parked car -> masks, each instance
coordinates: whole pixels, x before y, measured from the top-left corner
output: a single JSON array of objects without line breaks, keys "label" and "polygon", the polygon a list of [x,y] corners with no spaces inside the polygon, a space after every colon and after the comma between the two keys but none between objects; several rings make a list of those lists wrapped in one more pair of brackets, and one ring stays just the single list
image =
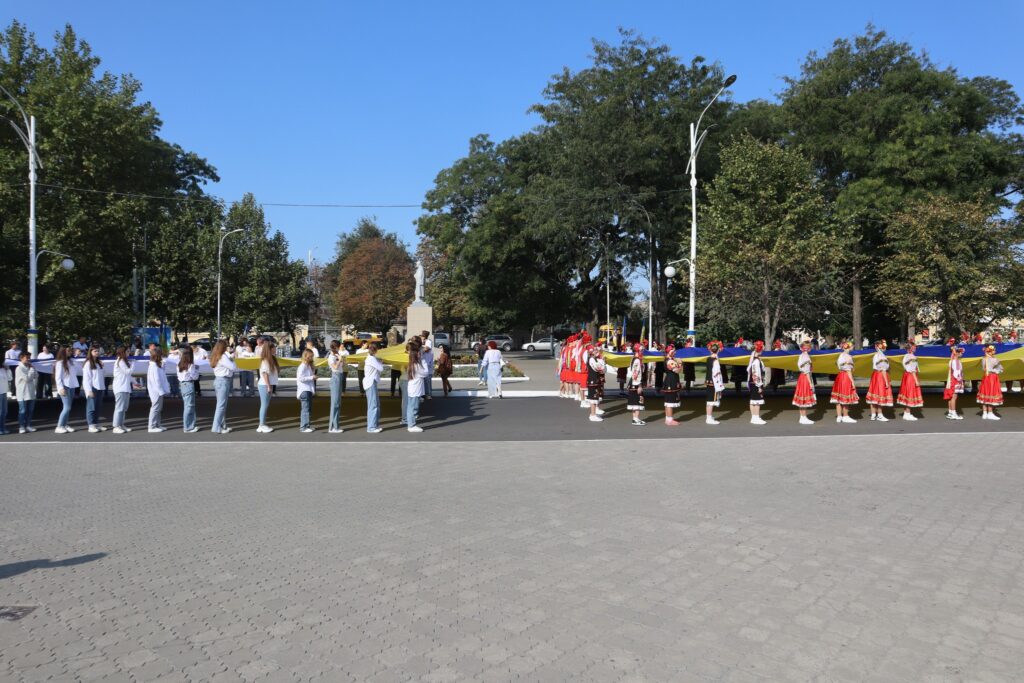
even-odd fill
[{"label": "parked car", "polygon": [[482,344],[486,345],[489,341],[495,341],[498,348],[504,352],[508,352],[512,350],[514,346],[513,338],[509,335],[506,334],[502,335],[491,335],[484,338],[483,340],[474,342],[472,346],[473,350],[477,351],[479,346]]},{"label": "parked car", "polygon": [[434,332],[433,334],[432,343],[434,347],[444,346],[450,350],[451,348],[451,338],[449,334],[445,332]]},{"label": "parked car", "polygon": [[522,345],[521,349],[525,351],[532,352],[539,350],[550,351],[554,340],[550,337],[546,337],[535,341],[532,341]]},{"label": "parked car", "polygon": [[380,333],[370,332],[356,332],[356,335],[345,335],[343,341],[343,346],[350,354],[355,352],[360,349],[365,348],[368,343],[375,342],[382,347],[386,346],[385,341]]}]

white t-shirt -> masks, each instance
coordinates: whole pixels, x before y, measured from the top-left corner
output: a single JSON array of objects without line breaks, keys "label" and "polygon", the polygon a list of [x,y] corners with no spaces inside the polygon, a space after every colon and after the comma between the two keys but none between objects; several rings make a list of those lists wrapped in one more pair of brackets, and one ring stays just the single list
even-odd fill
[{"label": "white t-shirt", "polygon": [[213,369],[215,377],[225,377],[230,378],[237,371],[237,367],[232,359],[227,354],[223,354],[219,360],[216,367]]},{"label": "white t-shirt", "polygon": [[15,349],[9,349],[5,354],[5,360],[11,360],[18,361],[21,351],[19,347]]},{"label": "white t-shirt", "polygon": [[119,359],[115,361],[113,372],[113,380],[112,389],[115,394],[120,393],[131,393],[132,389],[131,385],[132,377],[132,365]]},{"label": "white t-shirt", "polygon": [[420,362],[416,364],[416,368],[415,375],[409,379],[408,388],[409,394],[409,398],[416,398],[423,395],[426,391],[426,385],[423,381],[430,376],[430,372],[427,368],[427,364],[426,359],[420,357]]},{"label": "white t-shirt", "polygon": [[315,368],[310,368],[307,364],[303,363],[298,366],[296,373],[296,397],[300,399],[304,392],[315,393],[315,377],[316,379]]},{"label": "white t-shirt", "polygon": [[364,390],[375,385],[380,378],[383,371],[383,365],[381,361],[374,356],[368,356],[365,361],[364,366],[364,373],[363,386]]},{"label": "white t-shirt", "polygon": [[496,349],[490,349],[485,352],[483,359],[483,364],[489,364],[494,363],[500,365],[502,361],[502,355],[500,351]]},{"label": "white t-shirt", "polygon": [[266,385],[264,378],[264,373],[268,376],[271,386],[278,384],[278,373],[272,369],[268,361],[264,360],[261,363],[259,373],[258,385]]},{"label": "white t-shirt", "polygon": [[[192,381],[198,380],[201,377],[198,370],[194,364],[189,366],[185,371],[177,370],[177,377],[179,382]],[[173,366],[177,368],[177,363]]]},{"label": "white t-shirt", "polygon": [[199,360],[208,360],[209,356],[208,352],[201,346],[197,346],[194,352],[194,359],[198,361]]},{"label": "white t-shirt", "polygon": [[54,368],[55,381],[59,390],[62,387],[66,389],[79,388],[79,382],[76,375],[73,362],[68,361],[69,370],[65,371],[63,363],[55,363]]},{"label": "white t-shirt", "polygon": [[83,363],[83,379],[82,384],[86,394],[104,390],[105,386],[104,373],[103,368],[98,365],[94,368],[88,363]]},{"label": "white t-shirt", "polygon": [[345,374],[345,359],[349,354],[343,347],[338,352],[331,351],[327,354],[328,364],[331,369],[332,374]]},{"label": "white t-shirt", "polygon": [[150,361],[147,371],[147,388],[151,401],[156,402],[160,397],[169,393],[170,389],[165,368],[154,362]]},{"label": "white t-shirt", "polygon": [[[36,360],[45,361],[52,360],[55,356],[48,352],[40,352],[37,356]],[[52,374],[53,370],[51,365],[41,365],[37,367],[37,371],[41,374]]]}]

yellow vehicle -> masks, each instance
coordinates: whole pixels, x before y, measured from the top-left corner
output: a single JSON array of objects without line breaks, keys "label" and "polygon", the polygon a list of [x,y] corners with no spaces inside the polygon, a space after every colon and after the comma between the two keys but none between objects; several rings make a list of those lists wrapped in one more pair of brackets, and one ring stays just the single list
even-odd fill
[{"label": "yellow vehicle", "polygon": [[347,351],[351,354],[371,342],[375,342],[383,346],[385,345],[382,335],[376,332],[357,332],[353,334],[345,332],[342,337],[342,344]]}]

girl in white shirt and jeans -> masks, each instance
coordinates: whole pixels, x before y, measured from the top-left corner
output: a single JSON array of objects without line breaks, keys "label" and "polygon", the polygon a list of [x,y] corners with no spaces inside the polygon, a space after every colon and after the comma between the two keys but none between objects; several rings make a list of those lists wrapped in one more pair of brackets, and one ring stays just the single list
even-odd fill
[{"label": "girl in white shirt and jeans", "polygon": [[100,357],[100,349],[96,345],[88,350],[86,359],[83,368],[83,375],[82,385],[86,398],[86,420],[89,433],[97,433],[107,429],[99,424],[98,408],[105,386],[103,363]]},{"label": "girl in white shirt and jeans", "polygon": [[362,387],[365,392],[367,404],[367,433],[379,433],[383,430],[379,426],[379,418],[380,412],[378,390],[378,383],[383,370],[383,364],[376,357],[379,347],[377,343],[373,342],[368,345],[368,355],[365,360],[364,369],[364,377],[362,381]]},{"label": "girl in white shirt and jeans", "polygon": [[312,433],[314,429],[310,423],[312,400],[315,393],[316,373],[314,365],[314,355],[312,350],[308,348],[302,352],[302,359],[296,373],[296,394],[301,403],[300,420],[300,432],[305,433]]},{"label": "girl in white shirt and jeans", "polygon": [[133,367],[128,355],[128,349],[123,345],[116,348],[113,372],[113,382],[112,387],[115,399],[115,406],[112,424],[114,434],[123,434],[132,430],[124,426],[125,416],[129,405],[132,388],[132,375]]},{"label": "girl in white shirt and jeans", "polygon": [[198,370],[195,366],[192,350],[186,346],[180,350],[180,359],[177,364],[177,374],[183,405],[183,432],[188,433],[194,433],[200,431],[196,424],[196,413],[195,409],[196,387],[200,378]]},{"label": "girl in white shirt and jeans", "polygon": [[226,423],[227,404],[231,389],[233,375],[237,372],[237,367],[227,352],[227,343],[223,340],[217,340],[209,359],[215,378],[214,385],[216,397],[216,407],[211,432],[228,434],[231,430]]},{"label": "girl in white shirt and jeans", "polygon": [[272,432],[273,428],[266,424],[267,414],[270,400],[273,395],[273,387],[277,382],[279,367],[275,352],[275,346],[271,341],[267,340],[260,345],[260,353],[261,361],[257,386],[260,398],[259,426],[256,431],[262,433]]},{"label": "girl in white shirt and jeans", "polygon": [[151,402],[151,409],[149,415],[148,433],[159,433],[166,430],[162,426],[161,419],[164,396],[171,392],[166,371],[163,365],[164,361],[160,350],[155,348],[150,351],[150,360],[147,372],[147,387]]},{"label": "girl in white shirt and jeans", "polygon": [[54,366],[54,379],[58,394],[62,404],[62,410],[58,418],[55,434],[71,433],[75,430],[68,424],[74,392],[74,390],[80,386],[66,347],[61,347],[58,351]]}]

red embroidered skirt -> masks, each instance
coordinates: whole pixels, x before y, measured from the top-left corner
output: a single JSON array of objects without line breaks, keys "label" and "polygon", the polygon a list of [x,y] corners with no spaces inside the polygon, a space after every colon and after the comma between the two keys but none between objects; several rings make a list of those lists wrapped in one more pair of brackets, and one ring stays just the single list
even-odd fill
[{"label": "red embroidered skirt", "polygon": [[916,373],[905,372],[901,382],[899,394],[897,398],[897,403],[909,408],[923,407],[923,398],[920,384]]},{"label": "red embroidered skirt", "polygon": [[998,374],[990,374],[983,378],[979,387],[977,395],[977,403],[990,406],[999,406],[1003,404],[1003,399],[1002,388]]},{"label": "red embroidered skirt", "polygon": [[812,383],[808,374],[801,373],[798,379],[792,402],[793,405],[799,408],[809,408],[816,405],[816,397]]},{"label": "red embroidered skirt", "polygon": [[888,373],[884,371],[875,370],[872,375],[867,393],[865,399],[867,403],[879,406],[893,406],[893,396],[889,380]]},{"label": "red embroidered skirt", "polygon": [[842,405],[853,405],[859,403],[859,396],[852,380],[846,372],[840,372],[835,379],[831,396],[831,403]]}]

